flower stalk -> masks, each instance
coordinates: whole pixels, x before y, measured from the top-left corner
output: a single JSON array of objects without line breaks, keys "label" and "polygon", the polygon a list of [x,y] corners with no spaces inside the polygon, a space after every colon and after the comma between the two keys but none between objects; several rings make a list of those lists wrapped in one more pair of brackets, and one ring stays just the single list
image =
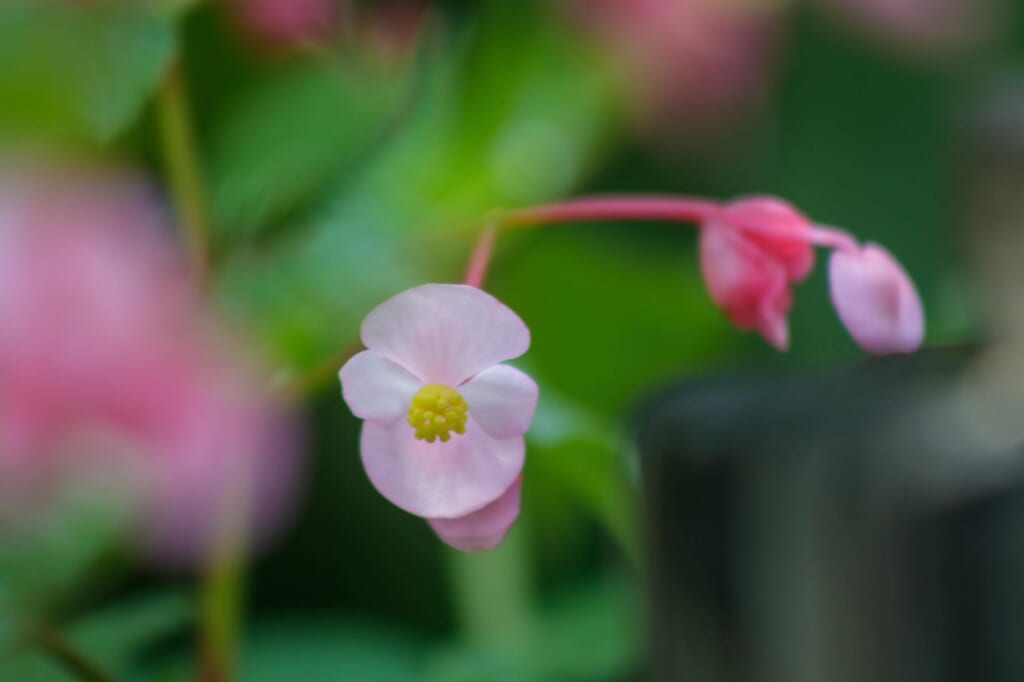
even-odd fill
[{"label": "flower stalk", "polygon": [[587,221],[636,220],[666,222],[703,222],[719,211],[721,207],[717,202],[700,198],[653,195],[610,195],[584,198],[514,210],[503,213],[499,218],[501,227],[524,227],[548,224]]},{"label": "flower stalk", "polygon": [[214,544],[202,578],[200,601],[200,651],[199,670],[201,682],[230,682],[237,677],[236,671],[239,648],[242,611],[245,590],[247,533],[245,520],[249,509],[249,494],[247,481],[241,481],[230,496],[226,499],[214,530]]},{"label": "flower stalk", "polygon": [[182,226],[184,244],[192,266],[197,284],[204,288],[208,279],[209,261],[209,223],[207,205],[185,79],[181,66],[176,64],[169,69],[160,87],[156,98],[159,132],[163,156],[176,214]]},{"label": "flower stalk", "polygon": [[479,288],[482,288],[493,253],[498,234],[498,225],[493,223],[486,226],[478,239],[470,256],[464,281],[465,284]]},{"label": "flower stalk", "polygon": [[520,524],[508,534],[500,547],[490,552],[468,553],[457,551],[448,551],[448,568],[453,591],[455,610],[463,637],[474,644],[485,646],[500,646],[511,641],[520,642],[531,633],[534,616],[530,606],[534,604],[529,545],[525,524]]}]

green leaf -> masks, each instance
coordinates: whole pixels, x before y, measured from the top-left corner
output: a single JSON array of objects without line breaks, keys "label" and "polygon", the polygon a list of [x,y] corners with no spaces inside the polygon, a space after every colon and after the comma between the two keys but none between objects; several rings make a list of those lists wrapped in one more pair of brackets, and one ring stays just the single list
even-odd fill
[{"label": "green leaf", "polygon": [[626,444],[614,421],[591,412],[585,407],[556,394],[554,389],[548,386],[542,392],[535,417],[527,436],[530,455],[527,461],[527,475],[532,481],[555,488],[559,499],[573,501],[602,523],[627,555],[638,559],[638,544],[633,507],[633,492],[625,456]]},{"label": "green leaf", "polygon": [[628,225],[596,232],[593,227],[539,229],[507,259],[499,251],[488,288],[518,313],[531,329],[532,343],[528,358],[547,385],[553,384],[565,398],[610,418],[620,418],[633,402],[667,377],[702,367],[729,349],[728,343],[741,338],[707,296],[693,251],[694,235],[686,225],[668,233],[663,226]]},{"label": "green leaf", "polygon": [[221,302],[233,314],[249,322],[249,328],[269,346],[268,351],[292,368],[309,367],[357,341],[360,321],[374,306],[402,289],[437,278],[437,265],[422,248],[400,237],[401,224],[391,207],[344,196],[336,205],[326,207],[301,233],[277,242],[269,249],[258,246],[236,249],[221,270],[218,284]]},{"label": "green leaf", "polygon": [[491,1],[483,6],[480,22],[467,33],[451,40],[429,65],[420,101],[404,131],[368,168],[361,191],[407,207],[412,229],[437,228],[450,231],[494,208],[548,200],[571,192],[587,175],[601,155],[606,137],[616,124],[613,81],[592,55],[564,35],[548,11],[536,10],[520,12],[521,4]]},{"label": "green leaf", "polygon": [[[331,179],[314,207],[295,216],[284,236],[249,248],[234,248],[225,259],[217,286],[222,303],[266,339],[271,353],[299,372],[357,340],[359,320],[374,306],[404,288],[427,281],[451,281],[459,276],[469,244],[463,227],[498,205],[558,196],[579,182],[596,157],[608,115],[609,91],[582,54],[540,17],[515,28],[516,39],[530,58],[501,62],[486,56],[490,39],[509,40],[500,21],[502,3],[488,3],[488,13],[496,13],[475,32],[470,46],[465,39],[439,46],[426,62],[419,97],[400,129],[346,177]],[[227,231],[235,218],[251,226],[297,202],[310,185],[303,179],[301,192],[288,190],[292,181],[271,156],[267,159],[265,178],[249,180],[245,173],[221,182],[252,188],[237,193],[247,200],[220,199]],[[484,89],[490,94],[479,106],[467,100],[464,93]],[[300,137],[301,126],[289,119],[287,135]],[[278,205],[277,189],[283,189],[288,198]],[[343,111],[360,107],[359,102],[348,102]],[[325,165],[316,177],[330,176]],[[262,190],[280,182],[283,187]]]},{"label": "green leaf", "polygon": [[113,670],[124,670],[130,667],[144,647],[183,628],[192,620],[193,600],[185,593],[169,591],[140,596],[117,603],[74,623],[69,631],[69,637],[78,647],[107,668]]},{"label": "green leaf", "polygon": [[394,74],[383,74],[355,63],[328,56],[292,65],[268,77],[240,94],[219,120],[211,140],[209,163],[214,225],[220,239],[253,235],[280,220],[305,202],[330,188],[330,180],[348,170],[352,163],[371,148],[394,122],[397,106],[405,92],[405,79]]},{"label": "green leaf", "polygon": [[627,580],[609,577],[578,586],[560,594],[542,610],[527,640],[480,646],[467,643],[440,647],[429,661],[426,678],[429,682],[509,682],[523,680],[534,682],[596,682],[622,679],[638,661],[643,639],[637,627],[623,627],[639,620],[639,600]]},{"label": "green leaf", "polygon": [[418,679],[421,645],[416,639],[400,631],[379,626],[333,622],[282,622],[254,624],[245,642],[239,679],[249,682],[279,682],[283,680],[299,680],[311,682],[329,682],[335,680],[350,680],[362,682],[407,682]]},{"label": "green leaf", "polygon": [[[164,592],[137,597],[114,604],[74,622],[64,628],[63,635],[72,647],[95,666],[118,679],[129,676],[138,663],[144,648],[164,637],[171,635],[188,623],[191,616],[191,602],[184,594]],[[73,678],[50,656],[26,643],[10,650],[8,655],[0,659],[0,679],[24,682],[66,682]]]},{"label": "green leaf", "polygon": [[537,655],[552,680],[585,680],[589,681],[621,679],[632,665],[636,664],[643,640],[641,630],[636,624],[640,622],[639,600],[629,581],[619,577],[609,577],[591,584],[579,586],[563,593],[548,607],[538,640]]},{"label": "green leaf", "polygon": [[155,90],[175,51],[172,20],[145,6],[130,2],[81,4],[16,0],[0,4],[0,102],[0,134],[55,134],[103,143],[112,139],[132,123]]},{"label": "green leaf", "polygon": [[204,0],[149,0],[150,5],[154,8],[155,11],[173,19],[180,19],[186,15],[191,10],[199,5]]},{"label": "green leaf", "polygon": [[124,535],[132,506],[116,491],[111,491],[101,484],[93,485],[84,479],[62,487],[45,509],[24,526],[16,529],[8,528],[0,539],[0,605],[21,612],[33,614],[57,600],[81,583],[102,557],[118,544]]}]

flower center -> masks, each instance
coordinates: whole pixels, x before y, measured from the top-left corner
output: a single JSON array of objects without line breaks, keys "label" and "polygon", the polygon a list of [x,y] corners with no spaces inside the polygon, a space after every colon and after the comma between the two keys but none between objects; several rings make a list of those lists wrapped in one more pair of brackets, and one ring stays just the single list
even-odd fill
[{"label": "flower center", "polygon": [[414,429],[416,438],[433,444],[438,438],[443,442],[450,440],[452,431],[464,435],[468,406],[464,398],[455,389],[439,384],[426,384],[414,395],[409,406],[407,421]]}]

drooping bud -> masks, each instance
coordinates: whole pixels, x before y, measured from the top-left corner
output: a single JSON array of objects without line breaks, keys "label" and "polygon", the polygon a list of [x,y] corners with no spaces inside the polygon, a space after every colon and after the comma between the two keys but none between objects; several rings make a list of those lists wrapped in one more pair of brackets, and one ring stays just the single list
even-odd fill
[{"label": "drooping bud", "polygon": [[922,304],[914,285],[902,267],[887,250],[877,244],[868,244],[858,251],[838,250],[833,254],[830,264],[830,287],[832,301],[842,322],[856,342],[867,351],[878,354],[909,353],[919,349],[924,336],[924,314]]},{"label": "drooping bud", "polygon": [[808,238],[812,225],[808,218],[787,202],[771,196],[754,196],[733,201],[723,208],[720,220],[743,231],[746,237],[784,267],[788,279],[792,282],[802,281],[812,270],[814,263],[814,249]]},{"label": "drooping bud", "polygon": [[786,350],[789,341],[787,315],[792,303],[791,283],[804,279],[813,267],[814,259],[813,247],[806,237],[812,226],[807,219],[786,202],[768,197],[753,197],[733,202],[701,227],[700,256],[701,267],[711,298],[738,328],[758,331],[771,344],[779,350]]}]

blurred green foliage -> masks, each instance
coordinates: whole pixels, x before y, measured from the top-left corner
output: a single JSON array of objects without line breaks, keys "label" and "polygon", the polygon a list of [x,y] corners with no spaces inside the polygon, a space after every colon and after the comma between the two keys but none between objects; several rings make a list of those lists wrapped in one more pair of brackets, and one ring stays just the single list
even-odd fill
[{"label": "blurred green foliage", "polygon": [[[191,620],[191,601],[180,593],[156,592],[123,600],[88,615],[60,625],[60,636],[74,650],[87,652],[90,661],[101,669],[122,679],[152,679],[142,655],[148,647],[163,638],[181,631]],[[12,644],[7,646],[8,654],[0,659],[0,678],[25,682],[60,682],[74,678],[58,660],[23,644]],[[41,626],[51,637],[57,626],[48,624]]]},{"label": "blurred green foliage", "polygon": [[242,240],[278,222],[328,189],[324,184],[350,168],[394,125],[406,88],[401,78],[381,80],[381,73],[328,55],[280,67],[246,91],[240,92],[220,118],[209,147],[208,162],[213,223],[218,241]]},{"label": "blurred green foliage", "polygon": [[[0,139],[62,141],[149,163],[159,177],[150,101],[169,65],[182,60],[193,95],[213,223],[216,299],[289,376],[296,376],[357,339],[360,319],[381,300],[416,283],[457,280],[480,220],[488,211],[584,192],[634,190],[730,196],[768,192],[784,195],[816,218],[891,246],[922,288],[934,339],[966,332],[958,300],[947,295],[964,281],[957,246],[956,123],[977,67],[908,62],[851,39],[808,8],[795,7],[774,95],[760,113],[722,139],[677,144],[670,129],[663,145],[632,138],[621,89],[603,57],[545,2],[438,3],[406,60],[379,61],[355,48],[270,56],[239,39],[214,2],[66,4],[12,0],[0,6]],[[242,680],[609,680],[629,677],[643,651],[636,612],[637,590],[615,577],[640,556],[632,500],[636,487],[623,417],[646,392],[678,377],[722,369],[834,362],[855,352],[831,312],[821,271],[799,290],[792,322],[794,352],[784,358],[728,325],[703,292],[690,228],[607,225],[524,231],[501,240],[488,288],[525,318],[534,344],[521,363],[542,385],[541,407],[529,438],[524,524],[536,557],[527,569],[541,597],[528,606],[532,639],[482,642],[456,637],[456,605],[443,577],[446,555],[422,523],[389,506],[369,486],[357,460],[358,425],[339,401],[334,383],[310,401],[310,487],[292,532],[257,568],[251,590],[255,622],[246,634]],[[108,603],[70,623],[65,634],[102,664],[140,679],[188,679],[179,631],[189,610],[178,596]],[[75,596],[79,577],[104,556],[110,529],[86,516],[39,534],[39,547],[0,550],[0,595]],[[66,679],[38,654],[17,650],[0,665],[0,680]],[[156,642],[172,652],[140,663],[139,651]],[[165,577],[127,575],[130,587],[161,585]]]},{"label": "blurred green foliage", "polygon": [[131,125],[156,90],[160,78],[173,57],[175,42],[172,19],[141,3],[104,3],[97,6],[27,0],[12,0],[0,6],[0,127],[5,134],[56,135],[62,138],[95,143],[109,142]]}]

